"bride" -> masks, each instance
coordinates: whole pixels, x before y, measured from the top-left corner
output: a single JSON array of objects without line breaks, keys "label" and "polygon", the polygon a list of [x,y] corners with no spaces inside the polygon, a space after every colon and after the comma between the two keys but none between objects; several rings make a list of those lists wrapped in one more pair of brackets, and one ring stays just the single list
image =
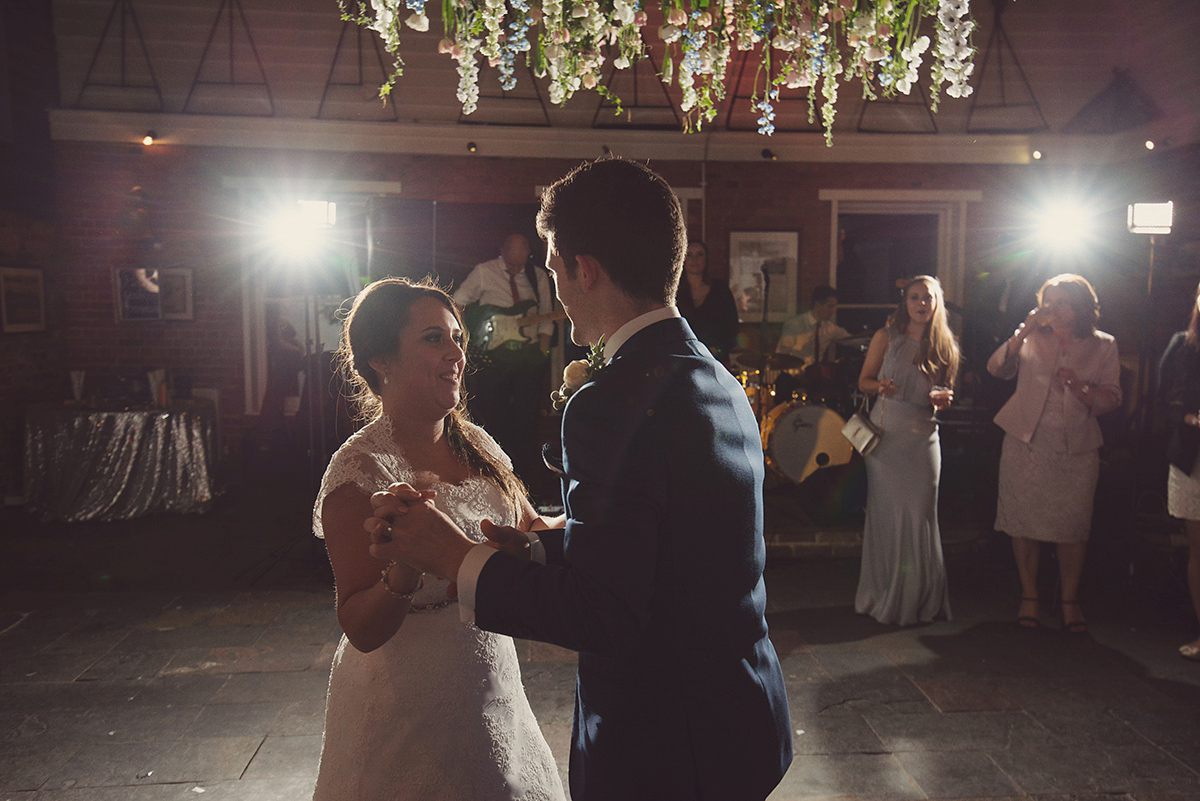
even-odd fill
[{"label": "bride", "polygon": [[525,696],[513,640],[460,622],[445,580],[419,574],[403,564],[379,562],[370,556],[363,521],[372,516],[371,494],[401,481],[435,494],[435,505],[478,541],[482,541],[481,520],[528,529],[537,517],[508,458],[485,431],[464,419],[460,390],[465,361],[462,321],[450,297],[431,283],[389,278],[371,284],[357,296],[343,332],[340,355],[357,390],[360,411],[372,420],[336,451],[326,472],[314,507],[314,532],[325,540],[335,576],[337,616],[345,634],[335,654],[329,689],[323,745],[314,801],[357,801],[463,799],[478,801],[521,799],[559,801],[565,797],[558,770]]}]

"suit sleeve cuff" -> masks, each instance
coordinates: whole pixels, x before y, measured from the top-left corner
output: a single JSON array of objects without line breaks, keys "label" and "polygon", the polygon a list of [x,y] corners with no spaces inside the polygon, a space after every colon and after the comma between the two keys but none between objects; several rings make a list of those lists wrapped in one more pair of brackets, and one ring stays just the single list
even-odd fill
[{"label": "suit sleeve cuff", "polygon": [[475,624],[475,600],[476,588],[479,576],[485,564],[497,551],[489,546],[481,544],[471,549],[463,560],[457,575],[457,586],[459,602],[460,618],[464,623]]}]

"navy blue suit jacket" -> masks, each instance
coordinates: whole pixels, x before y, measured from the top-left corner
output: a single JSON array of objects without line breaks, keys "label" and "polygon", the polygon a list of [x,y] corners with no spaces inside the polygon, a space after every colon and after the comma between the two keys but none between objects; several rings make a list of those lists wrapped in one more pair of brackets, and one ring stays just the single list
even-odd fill
[{"label": "navy blue suit jacket", "polygon": [[644,328],[623,345],[612,361],[570,399],[563,416],[563,486],[567,521],[565,531],[543,532],[549,564],[539,565],[501,553],[492,557],[481,572],[476,589],[476,623],[486,630],[553,643],[580,652],[569,782],[574,801],[705,799],[764,799],[783,776],[792,759],[790,720],[782,675],[764,618],[763,457],[756,421],[741,386],[709,353],[682,319],[668,319]]}]

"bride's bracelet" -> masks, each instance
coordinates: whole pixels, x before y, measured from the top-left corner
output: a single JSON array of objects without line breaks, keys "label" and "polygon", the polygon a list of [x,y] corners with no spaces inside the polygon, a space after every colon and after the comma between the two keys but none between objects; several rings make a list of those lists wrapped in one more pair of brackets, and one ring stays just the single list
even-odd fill
[{"label": "bride's bracelet", "polygon": [[397,600],[411,601],[416,592],[423,588],[424,574],[421,574],[416,585],[411,591],[404,593],[399,593],[393,590],[388,581],[388,576],[392,568],[398,564],[394,559],[385,566],[382,571],[380,582],[387,593]]}]

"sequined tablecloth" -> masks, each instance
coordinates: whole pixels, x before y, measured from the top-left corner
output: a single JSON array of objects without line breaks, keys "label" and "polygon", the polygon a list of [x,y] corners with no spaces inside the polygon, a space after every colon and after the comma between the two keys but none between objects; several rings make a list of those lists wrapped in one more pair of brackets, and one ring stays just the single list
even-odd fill
[{"label": "sequined tablecloth", "polygon": [[38,404],[26,408],[25,490],[27,509],[41,521],[58,520],[74,521],[128,519],[156,512],[192,513],[205,510],[214,496],[213,477],[216,422],[213,403],[205,401],[176,401],[166,408],[104,410],[57,404]]}]

